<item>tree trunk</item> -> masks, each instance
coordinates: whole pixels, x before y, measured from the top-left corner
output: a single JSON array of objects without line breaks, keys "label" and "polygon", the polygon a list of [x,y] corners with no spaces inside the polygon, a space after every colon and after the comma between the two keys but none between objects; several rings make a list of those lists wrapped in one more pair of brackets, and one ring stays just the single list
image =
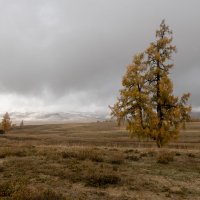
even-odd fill
[{"label": "tree trunk", "polygon": [[159,136],[156,140],[157,147],[160,148],[162,147],[162,140]]}]

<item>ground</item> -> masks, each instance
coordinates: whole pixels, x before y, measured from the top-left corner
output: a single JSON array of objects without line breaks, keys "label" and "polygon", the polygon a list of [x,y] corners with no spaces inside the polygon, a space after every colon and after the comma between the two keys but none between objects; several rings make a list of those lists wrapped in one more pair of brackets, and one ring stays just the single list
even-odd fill
[{"label": "ground", "polygon": [[200,199],[200,123],[188,123],[185,130],[181,131],[180,138],[174,142],[162,149],[157,149],[153,141],[145,141],[141,142],[134,138],[131,139],[123,127],[119,128],[114,122],[97,122],[93,123],[73,123],[58,125],[48,125],[26,126],[22,129],[15,129],[9,132],[4,135],[0,135],[0,199],[17,200],[90,200],[100,199],[101,200],[147,200],[151,199],[155,200],[176,199]]}]

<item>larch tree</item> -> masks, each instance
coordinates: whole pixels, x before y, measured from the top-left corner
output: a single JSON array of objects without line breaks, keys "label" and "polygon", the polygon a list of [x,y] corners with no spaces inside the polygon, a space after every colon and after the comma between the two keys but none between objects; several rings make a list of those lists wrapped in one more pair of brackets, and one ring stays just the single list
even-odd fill
[{"label": "larch tree", "polygon": [[6,112],[3,117],[1,124],[2,131],[3,129],[5,132],[10,130],[12,125],[12,122],[11,122],[9,114]]},{"label": "larch tree", "polygon": [[150,138],[155,140],[158,147],[161,147],[172,139],[176,139],[182,124],[183,126],[188,119],[189,119],[191,107],[187,103],[190,95],[189,93],[185,94],[180,98],[173,95],[173,85],[168,73],[173,66],[171,62],[172,54],[176,51],[176,47],[172,45],[172,32],[163,20],[159,28],[156,32],[156,40],[150,44],[150,46],[142,53],[135,56],[133,62],[128,68],[126,73],[122,81],[123,88],[120,92],[120,96],[115,105],[111,108],[112,112],[111,115],[117,118],[118,122],[125,121],[127,129],[130,132],[131,136],[145,137]]}]

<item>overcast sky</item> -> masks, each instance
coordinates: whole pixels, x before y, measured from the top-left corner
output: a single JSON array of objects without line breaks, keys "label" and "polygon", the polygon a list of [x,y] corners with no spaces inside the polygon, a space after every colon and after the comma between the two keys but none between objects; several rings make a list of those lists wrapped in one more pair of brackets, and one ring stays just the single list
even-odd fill
[{"label": "overcast sky", "polygon": [[133,55],[146,49],[150,42],[154,40],[155,31],[158,27],[162,19],[166,19],[166,23],[169,24],[174,33],[174,44],[178,47],[178,52],[174,57],[175,68],[172,73],[174,84],[175,93],[179,95],[187,91],[191,92],[190,102],[194,108],[200,108],[200,25],[200,0],[194,0],[80,0],[0,0],[0,112],[27,111],[45,111],[49,112],[60,111],[79,111],[104,112],[108,110],[108,106],[114,103],[121,85],[121,80],[127,66],[132,60]]}]

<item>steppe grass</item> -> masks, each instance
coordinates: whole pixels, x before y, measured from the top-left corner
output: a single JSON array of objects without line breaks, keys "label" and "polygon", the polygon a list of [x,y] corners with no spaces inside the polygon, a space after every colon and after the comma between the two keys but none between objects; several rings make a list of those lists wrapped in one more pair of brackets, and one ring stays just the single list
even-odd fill
[{"label": "steppe grass", "polygon": [[[106,123],[98,123],[98,128],[95,130],[95,124],[63,125],[55,125],[58,132],[53,131],[54,126],[52,125],[41,127],[27,127],[22,132],[15,130],[0,138],[0,199],[15,200],[21,199],[36,200],[58,200],[62,199],[71,200],[92,200],[98,199],[102,200],[153,199],[199,199],[200,195],[200,152],[196,143],[193,148],[186,147],[182,148],[166,147],[162,149],[158,149],[154,147],[144,147],[146,146],[135,147],[135,143],[129,143],[124,146],[123,142],[126,142],[124,133],[119,131],[116,126]],[[190,135],[181,140],[194,142]],[[106,144],[97,144],[97,142],[106,139]],[[97,140],[93,145],[94,135],[98,135]],[[117,141],[118,146],[111,143]],[[76,138],[81,135],[80,141]],[[37,133],[41,130],[41,134]],[[12,138],[18,138],[17,140]]]}]

